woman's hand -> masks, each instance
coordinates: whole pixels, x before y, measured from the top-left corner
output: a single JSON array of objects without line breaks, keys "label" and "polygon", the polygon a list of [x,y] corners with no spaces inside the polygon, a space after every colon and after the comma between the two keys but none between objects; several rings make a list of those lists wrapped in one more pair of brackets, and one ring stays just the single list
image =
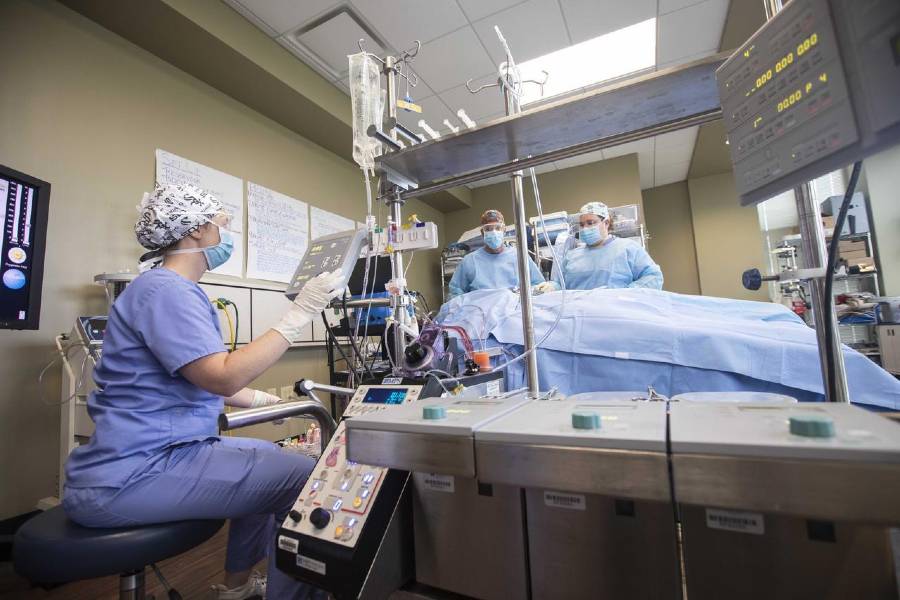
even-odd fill
[{"label": "woman's hand", "polygon": [[224,399],[225,404],[232,407],[249,408],[255,408],[272,405],[282,401],[279,397],[262,391],[249,388],[244,388],[236,394]]}]

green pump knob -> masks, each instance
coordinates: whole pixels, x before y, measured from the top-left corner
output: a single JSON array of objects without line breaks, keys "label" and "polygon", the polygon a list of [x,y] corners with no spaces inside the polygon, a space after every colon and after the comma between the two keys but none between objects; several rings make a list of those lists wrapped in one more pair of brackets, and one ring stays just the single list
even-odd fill
[{"label": "green pump knob", "polygon": [[833,420],[829,417],[813,415],[805,415],[801,416],[792,416],[789,420],[791,434],[805,437],[818,438],[827,438],[834,437],[835,433]]},{"label": "green pump knob", "polygon": [[441,406],[423,406],[422,416],[424,420],[438,420],[446,418],[446,411],[445,407]]},{"label": "green pump knob", "polygon": [[587,430],[599,429],[601,425],[600,416],[594,412],[574,412],[572,415],[572,427],[576,429]]}]

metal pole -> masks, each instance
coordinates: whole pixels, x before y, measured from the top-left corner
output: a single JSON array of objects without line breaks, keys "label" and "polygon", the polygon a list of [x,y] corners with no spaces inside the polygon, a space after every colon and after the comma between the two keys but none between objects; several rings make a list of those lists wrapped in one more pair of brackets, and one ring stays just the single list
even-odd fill
[{"label": "metal pole", "polygon": [[[524,350],[528,354],[526,358],[526,374],[529,393],[536,397],[539,392],[539,381],[537,367],[537,357],[535,346],[532,299],[526,230],[527,224],[525,213],[523,183],[522,185],[523,172],[519,170],[511,174],[511,184],[513,204],[516,226],[516,245],[520,300],[522,313]],[[507,115],[515,115],[520,113],[520,107],[518,98],[512,90],[511,85],[507,76],[507,85],[503,86],[504,97]]]},{"label": "metal pole", "polygon": [[[826,400],[832,402],[849,403],[849,395],[843,354],[840,340],[837,317],[832,307],[826,314],[825,307],[824,282],[817,278],[808,281]],[[814,198],[809,182],[794,188],[795,199],[799,220],[802,255],[801,267],[810,269],[827,267],[827,249],[819,204]],[[764,0],[764,4],[767,20],[773,18],[783,7],[783,0]],[[833,356],[835,388],[833,398],[829,388],[828,352]],[[826,346],[825,333],[825,324],[829,322],[833,332],[831,348]],[[837,243],[839,232],[833,232],[833,243]]]},{"label": "metal pole", "polygon": [[[833,309],[825,311],[826,301],[824,294],[824,283],[821,279],[815,278],[808,281],[814,321],[826,399],[831,402],[849,402],[849,397],[844,360],[842,353],[837,319]],[[825,236],[818,203],[814,198],[810,183],[795,187],[794,192],[799,220],[802,255],[802,268],[812,269],[827,267],[827,257]],[[835,397],[831,397],[828,384],[827,354],[829,351],[834,358]],[[827,318],[831,320],[833,334],[833,342],[830,348],[826,347],[825,330]]]},{"label": "metal pole", "polygon": [[321,402],[305,400],[250,409],[229,413],[220,413],[219,418],[219,428],[224,431],[292,417],[307,416],[313,417],[319,425],[321,434],[321,448],[323,453],[337,426],[335,421]]},{"label": "metal pole", "polygon": [[[398,249],[391,253],[392,279],[401,281],[397,294],[391,297],[394,322],[398,325],[403,326],[407,325],[408,319],[407,307],[408,300],[404,278],[404,260],[402,254]],[[387,114],[384,123],[384,129],[393,140],[397,140],[397,132],[393,125],[397,122],[397,77],[396,58],[388,55],[385,59],[384,71],[386,78],[386,92]],[[405,202],[401,197],[399,188],[388,183],[385,177],[386,186],[383,191],[386,203],[390,209],[390,221],[388,225],[389,235],[392,227],[399,229],[402,225],[402,207]],[[406,339],[403,327],[394,327],[394,373],[397,375],[406,346]]]}]

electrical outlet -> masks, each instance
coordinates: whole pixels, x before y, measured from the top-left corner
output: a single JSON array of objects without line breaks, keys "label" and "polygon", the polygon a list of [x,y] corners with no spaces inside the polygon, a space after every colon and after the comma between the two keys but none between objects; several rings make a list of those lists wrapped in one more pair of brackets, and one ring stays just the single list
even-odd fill
[{"label": "electrical outlet", "polygon": [[279,396],[281,397],[283,401],[289,401],[293,393],[293,387],[294,386],[290,385],[280,387],[280,392]]}]

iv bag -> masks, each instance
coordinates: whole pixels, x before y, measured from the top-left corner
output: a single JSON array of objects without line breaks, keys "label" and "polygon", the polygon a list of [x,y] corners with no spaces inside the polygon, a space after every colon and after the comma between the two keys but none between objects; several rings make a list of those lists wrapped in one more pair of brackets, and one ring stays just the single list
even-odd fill
[{"label": "iv bag", "polygon": [[349,80],[352,110],[353,136],[353,159],[362,169],[373,169],[375,157],[381,154],[382,148],[381,142],[368,135],[368,128],[374,124],[379,130],[382,126],[383,108],[384,101],[380,83],[380,71],[376,62],[369,54],[363,52],[349,55]]}]

